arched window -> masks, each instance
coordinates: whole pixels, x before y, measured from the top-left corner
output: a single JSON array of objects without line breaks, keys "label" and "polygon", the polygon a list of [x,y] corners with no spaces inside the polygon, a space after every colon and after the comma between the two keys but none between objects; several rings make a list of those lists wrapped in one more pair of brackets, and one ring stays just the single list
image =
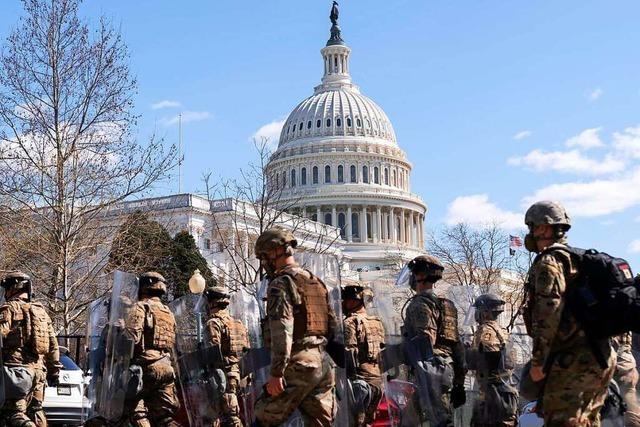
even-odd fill
[{"label": "arched window", "polygon": [[344,169],[342,165],[339,165],[338,168],[338,181],[339,183],[343,183],[344,181]]},{"label": "arched window", "polygon": [[318,184],[319,180],[318,166],[314,166],[312,170],[312,180],[313,184]]},{"label": "arched window", "polygon": [[324,218],[324,223],[328,225],[332,225],[332,214],[330,213],[325,213]]},{"label": "arched window", "polygon": [[311,218],[312,220],[317,222],[318,221],[318,217],[317,213],[315,213],[311,215]]},{"label": "arched window", "polygon": [[303,186],[307,184],[307,178],[306,169],[304,166],[301,170],[301,185],[303,185]]},{"label": "arched window", "polygon": [[350,117],[347,117],[346,122],[348,127],[351,127],[352,125],[352,121]]},{"label": "arched window", "polygon": [[345,214],[343,213],[339,213],[338,216],[338,226],[340,229],[340,234],[342,238],[344,238],[346,233],[346,227]]},{"label": "arched window", "polygon": [[363,174],[363,182],[365,183],[369,183],[369,171],[367,166],[363,166],[362,172]]},{"label": "arched window", "polygon": [[367,117],[365,120],[366,128],[369,129],[371,127],[371,123],[369,119]]},{"label": "arched window", "polygon": [[321,127],[321,121],[319,118],[316,123],[316,127],[319,128]]},{"label": "arched window", "polygon": [[303,126],[303,122],[300,122],[299,126],[299,130],[302,130]]},{"label": "arched window", "polygon": [[355,165],[351,165],[350,168],[350,182],[352,183],[356,183],[357,181],[356,171],[356,167]]},{"label": "arched window", "polygon": [[394,169],[392,172],[392,185],[395,187],[397,187],[397,183],[396,172]]},{"label": "arched window", "polygon": [[328,165],[326,165],[325,168],[325,173],[324,182],[327,183],[331,183],[331,167]]},{"label": "arched window", "polygon": [[342,123],[340,118],[337,118],[336,121],[336,125],[337,127],[341,127],[341,123]]},{"label": "arched window", "polygon": [[295,187],[296,185],[296,171],[297,170],[293,169],[291,171],[291,187]]},{"label": "arched window", "polygon": [[352,213],[351,218],[352,237],[358,238],[360,236],[359,231],[359,214],[357,213]]},{"label": "arched window", "polygon": [[376,184],[380,184],[379,170],[378,167],[374,167],[374,183]]},{"label": "arched window", "polygon": [[331,119],[327,119],[326,122],[326,127],[331,127]]},{"label": "arched window", "polygon": [[307,129],[310,129],[312,125],[312,122],[310,121],[308,121],[307,125]]},{"label": "arched window", "polygon": [[366,215],[367,219],[367,234],[366,238],[368,239],[372,239],[373,235],[372,233],[373,227],[372,219],[372,215],[371,213],[367,213]]},{"label": "arched window", "polygon": [[359,118],[357,118],[356,121],[357,127],[361,127],[362,125],[361,119]]},{"label": "arched window", "polygon": [[282,187],[283,189],[286,188],[287,176],[286,172],[283,172],[282,175]]},{"label": "arched window", "polygon": [[384,171],[384,183],[385,185],[389,185],[389,172],[388,168],[385,168]]}]

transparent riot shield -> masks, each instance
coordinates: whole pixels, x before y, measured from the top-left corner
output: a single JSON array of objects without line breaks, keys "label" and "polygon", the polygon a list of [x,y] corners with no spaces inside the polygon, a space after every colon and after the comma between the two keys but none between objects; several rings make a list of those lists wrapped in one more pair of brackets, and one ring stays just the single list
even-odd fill
[{"label": "transparent riot shield", "polygon": [[175,317],[176,325],[175,363],[182,402],[191,427],[209,426],[213,424],[220,414],[220,403],[226,386],[226,381],[223,369],[223,361],[220,346],[214,346],[205,339],[204,327],[207,313],[205,299],[199,294],[188,294],[171,302],[169,306]]},{"label": "transparent riot shield", "polygon": [[[0,409],[4,405],[5,397],[4,374],[2,355],[2,353],[0,350]],[[5,305],[4,288],[0,287],[0,306]],[[0,334],[0,349],[2,349],[2,337]]]},{"label": "transparent riot shield", "polygon": [[[93,303],[89,321],[88,342],[89,347],[95,351],[93,357],[95,373],[96,380],[90,382],[87,390],[88,406],[87,416],[105,423],[117,423],[122,421],[127,415],[125,411],[125,402],[130,396],[132,386],[130,369],[134,346],[133,340],[125,329],[125,324],[138,297],[138,284],[135,275],[119,271],[114,271],[113,276],[112,294],[103,300],[99,300]],[[104,345],[105,350],[102,355],[99,347]]]},{"label": "transparent riot shield", "polygon": [[89,307],[86,337],[87,357],[86,373],[90,379],[83,397],[83,422],[100,417],[100,395],[103,379],[107,348],[107,334],[108,330],[107,325],[109,321],[110,294],[93,302]]}]

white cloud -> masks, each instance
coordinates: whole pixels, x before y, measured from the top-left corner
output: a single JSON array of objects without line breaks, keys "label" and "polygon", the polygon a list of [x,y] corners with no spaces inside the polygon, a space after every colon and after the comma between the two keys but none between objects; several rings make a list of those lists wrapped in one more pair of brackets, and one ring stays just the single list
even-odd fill
[{"label": "white cloud", "polygon": [[613,142],[614,148],[622,154],[640,159],[640,125],[636,127],[628,127],[622,132],[616,132],[613,134],[614,144]]},{"label": "white cloud", "polygon": [[[182,118],[182,123],[185,124],[191,122],[195,122],[207,120],[212,117],[211,113],[207,111],[185,111],[181,114]],[[171,117],[163,119],[161,122],[166,126],[170,126],[178,124],[180,120],[180,115],[176,115]]]},{"label": "white cloud", "polygon": [[532,131],[528,130],[524,130],[515,134],[513,137],[514,140],[522,140],[527,138],[531,136],[532,135]]},{"label": "white cloud", "polygon": [[600,88],[599,87],[590,91],[587,96],[590,101],[597,101],[604,93],[604,91]]},{"label": "white cloud", "polygon": [[629,252],[634,253],[640,253],[640,239],[635,239],[630,243],[628,248]]},{"label": "white cloud", "polygon": [[446,223],[450,225],[456,224],[462,222],[477,225],[497,224],[507,229],[514,229],[524,227],[524,218],[523,214],[507,211],[500,208],[490,201],[487,194],[475,194],[477,195],[461,196],[456,198],[449,204],[447,214]]},{"label": "white cloud", "polygon": [[523,205],[529,206],[533,202],[541,200],[557,200],[563,203],[571,216],[593,217],[611,214],[622,211],[636,205],[640,204],[640,167],[625,177],[596,180],[589,182],[575,182],[555,184],[539,189],[532,195],[523,199]]},{"label": "white cloud", "polygon": [[568,139],[565,143],[566,146],[571,148],[576,147],[582,149],[587,149],[604,146],[604,144],[601,140],[598,134],[602,129],[602,127],[598,127],[596,128],[586,129],[579,134],[575,136]]},{"label": "white cloud", "polygon": [[151,109],[155,110],[167,108],[176,108],[181,106],[181,103],[177,101],[167,100],[162,100],[151,105]]},{"label": "white cloud", "polygon": [[607,155],[603,160],[596,160],[586,157],[578,150],[547,152],[537,149],[522,157],[513,157],[508,159],[508,164],[514,166],[524,166],[539,172],[550,171],[579,174],[598,175],[608,174],[624,170],[626,162],[611,155]]},{"label": "white cloud", "polygon": [[285,121],[284,119],[282,120],[276,120],[262,126],[251,136],[250,140],[260,140],[264,138],[268,139],[270,144],[274,146],[278,144],[281,131]]}]

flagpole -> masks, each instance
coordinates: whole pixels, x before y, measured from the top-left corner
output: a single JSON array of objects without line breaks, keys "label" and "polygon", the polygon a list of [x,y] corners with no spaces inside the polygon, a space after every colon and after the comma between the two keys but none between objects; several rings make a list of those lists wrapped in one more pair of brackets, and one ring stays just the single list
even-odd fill
[{"label": "flagpole", "polygon": [[181,173],[182,157],[182,115],[180,112],[179,117],[179,130],[178,153],[178,175],[179,173],[178,182],[178,194],[182,194],[182,177]]}]

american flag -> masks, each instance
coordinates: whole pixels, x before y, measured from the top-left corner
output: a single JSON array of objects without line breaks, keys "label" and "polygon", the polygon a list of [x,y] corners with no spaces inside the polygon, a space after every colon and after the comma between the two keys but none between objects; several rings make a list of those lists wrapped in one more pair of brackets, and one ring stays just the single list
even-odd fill
[{"label": "american flag", "polygon": [[514,257],[516,250],[524,246],[521,238],[520,236],[516,236],[510,235],[509,238],[509,247],[510,255]]}]

